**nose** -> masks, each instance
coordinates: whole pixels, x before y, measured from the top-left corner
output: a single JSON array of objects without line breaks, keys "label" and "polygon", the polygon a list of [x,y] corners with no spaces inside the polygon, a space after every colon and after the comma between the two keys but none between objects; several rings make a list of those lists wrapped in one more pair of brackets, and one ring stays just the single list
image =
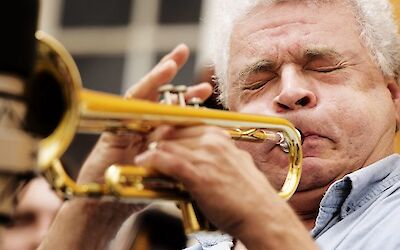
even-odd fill
[{"label": "nose", "polygon": [[282,70],[281,76],[280,89],[278,95],[274,98],[273,103],[275,110],[279,113],[296,110],[315,107],[317,104],[317,96],[311,88],[311,84],[307,81],[306,77],[293,67]]}]

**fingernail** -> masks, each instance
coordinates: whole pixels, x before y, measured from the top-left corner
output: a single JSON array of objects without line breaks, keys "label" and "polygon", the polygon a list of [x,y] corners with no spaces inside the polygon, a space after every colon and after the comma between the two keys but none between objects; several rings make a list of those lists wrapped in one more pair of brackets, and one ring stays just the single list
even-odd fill
[{"label": "fingernail", "polygon": [[166,68],[170,67],[176,64],[176,62],[174,60],[170,59],[169,59],[163,63],[161,64],[163,65],[160,65],[162,70]]},{"label": "fingernail", "polygon": [[159,74],[164,71],[168,69],[169,68],[171,68],[173,64],[177,64],[171,59],[166,60],[168,61],[162,62],[156,66],[153,70],[153,73],[158,74]]},{"label": "fingernail", "polygon": [[178,50],[182,47],[186,47],[186,44],[182,43],[179,44],[171,51],[174,52]]},{"label": "fingernail", "polygon": [[153,151],[157,149],[158,143],[157,141],[154,141],[148,144],[148,150]]},{"label": "fingernail", "polygon": [[134,163],[137,165],[144,165],[141,163],[143,163],[146,157],[145,153],[144,153],[137,155],[134,159]]}]

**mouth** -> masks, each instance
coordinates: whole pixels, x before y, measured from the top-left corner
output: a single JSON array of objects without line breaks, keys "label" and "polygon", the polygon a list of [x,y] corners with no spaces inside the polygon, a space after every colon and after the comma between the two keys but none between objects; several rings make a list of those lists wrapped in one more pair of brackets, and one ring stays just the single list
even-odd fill
[{"label": "mouth", "polygon": [[317,157],[321,155],[323,147],[327,140],[331,140],[330,139],[324,136],[318,134],[310,133],[309,134],[305,134],[303,141],[302,147],[303,153],[303,157]]},{"label": "mouth", "polygon": [[321,133],[316,131],[303,128],[297,128],[301,135],[302,144],[303,158],[310,157],[316,157],[320,156],[323,152],[323,150],[327,144],[328,143],[332,143],[333,141],[331,138]]}]

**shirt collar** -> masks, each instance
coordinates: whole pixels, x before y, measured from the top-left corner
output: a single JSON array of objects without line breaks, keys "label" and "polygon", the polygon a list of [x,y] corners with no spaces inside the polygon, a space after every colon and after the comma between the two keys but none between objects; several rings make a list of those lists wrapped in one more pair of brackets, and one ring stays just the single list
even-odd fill
[{"label": "shirt collar", "polygon": [[328,189],[321,202],[318,216],[316,221],[316,225],[312,232],[313,236],[319,234],[334,216],[339,216],[339,220],[342,219],[364,205],[377,199],[380,194],[400,179],[400,155],[394,154],[357,171],[351,173],[331,185]]}]

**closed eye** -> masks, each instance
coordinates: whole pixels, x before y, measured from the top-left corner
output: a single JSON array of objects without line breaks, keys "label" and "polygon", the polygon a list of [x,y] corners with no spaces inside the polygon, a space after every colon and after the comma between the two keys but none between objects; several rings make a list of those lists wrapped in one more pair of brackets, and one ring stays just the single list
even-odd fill
[{"label": "closed eye", "polygon": [[242,86],[241,89],[244,90],[254,90],[258,89],[262,87],[270,81],[266,80],[268,81],[264,80],[261,80],[263,81],[259,81],[249,84],[245,84],[245,86]]},{"label": "closed eye", "polygon": [[277,77],[276,73],[270,71],[266,71],[264,72],[260,72],[250,75],[245,79],[241,82],[240,87],[241,90],[256,90],[261,88],[266,85],[271,81]]},{"label": "closed eye", "polygon": [[333,61],[328,59],[314,58],[314,59],[310,61],[305,65],[304,69],[307,70],[316,72],[321,73],[329,73],[345,68],[345,64],[346,65],[344,61]]},{"label": "closed eye", "polygon": [[342,67],[323,67],[323,68],[307,69],[305,70],[316,71],[314,72],[325,73],[330,73],[340,69],[342,69]]}]

